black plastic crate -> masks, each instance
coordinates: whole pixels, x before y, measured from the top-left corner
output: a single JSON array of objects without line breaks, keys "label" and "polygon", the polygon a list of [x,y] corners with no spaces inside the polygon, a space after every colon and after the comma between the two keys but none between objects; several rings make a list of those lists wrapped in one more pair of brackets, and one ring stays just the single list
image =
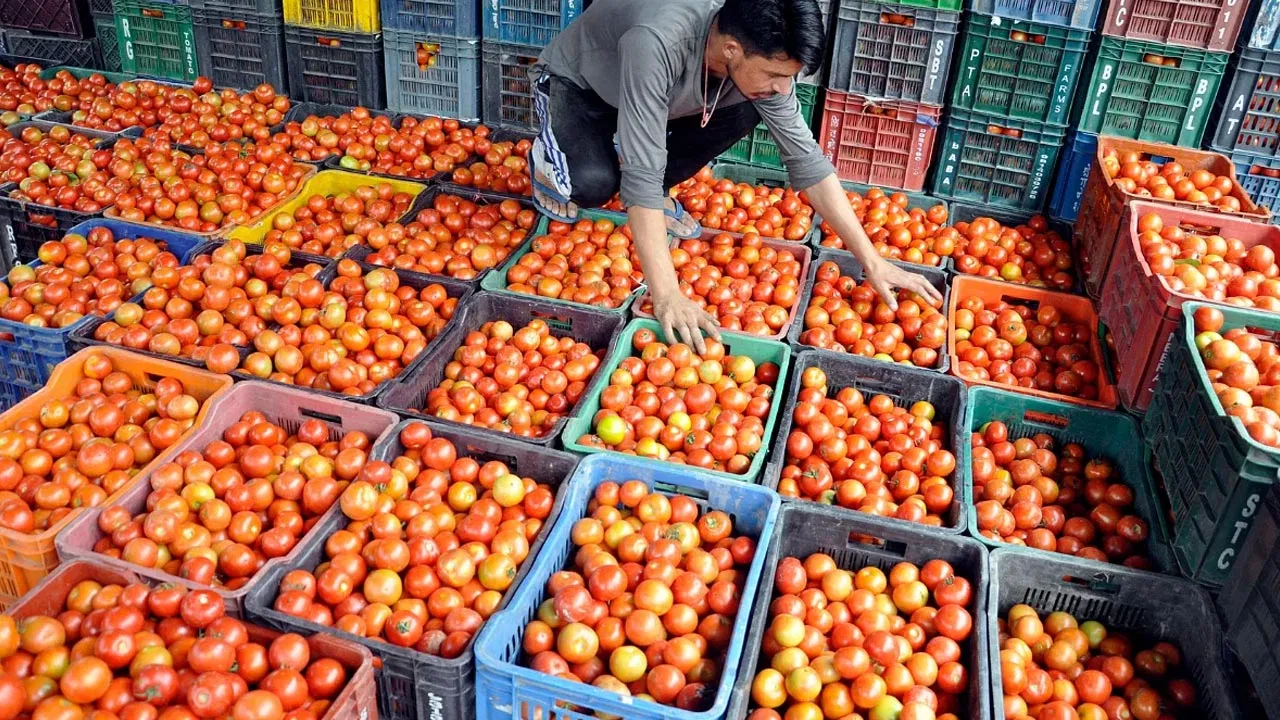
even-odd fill
[{"label": "black plastic crate", "polygon": [[[966,528],[969,498],[965,497],[960,468],[961,461],[966,459],[969,437],[965,427],[968,390],[963,381],[955,377],[930,370],[909,367],[858,356],[809,348],[803,350],[794,358],[786,388],[787,401],[780,414],[768,465],[761,479],[761,485],[777,491],[782,470],[786,467],[786,447],[803,372],[810,367],[820,368],[826,375],[830,398],[840,389],[854,386],[869,400],[871,395],[887,395],[900,407],[909,408],[912,403],[923,400],[932,404],[936,410],[935,423],[942,423],[948,430],[946,448],[957,458],[957,469],[950,480],[954,493],[951,508],[943,517],[945,525],[938,531],[958,534]],[[854,510],[831,505],[831,511],[842,514],[858,513]],[[813,503],[785,497],[784,502],[796,501],[807,506]],[[901,524],[905,521],[888,518],[888,522]]]},{"label": "black plastic crate", "polygon": [[1224,631],[1228,645],[1234,651],[1252,680],[1264,706],[1274,709],[1280,706],[1280,686],[1274,679],[1280,676],[1280,490],[1272,488],[1258,508],[1253,525],[1219,597],[1219,603],[1224,619]]},{"label": "black plastic crate", "polygon": [[993,719],[1004,720],[1003,703],[998,700],[1002,683],[1000,670],[997,622],[1014,604],[1025,604],[1041,613],[1063,611],[1072,614],[1080,622],[1091,620],[1101,622],[1109,629],[1138,634],[1146,639],[1171,641],[1180,648],[1183,662],[1195,687],[1198,705],[1205,720],[1233,720],[1241,717],[1226,674],[1229,663],[1221,630],[1208,592],[1185,580],[1110,565],[1105,569],[1070,558],[1015,548],[1000,548],[990,554],[991,574],[987,621],[991,663],[990,685],[993,689]]},{"label": "black plastic crate", "polygon": [[98,67],[100,63],[98,45],[95,39],[79,39],[36,35],[19,31],[4,31],[4,54],[27,58],[39,59],[45,65],[66,65],[91,68]]},{"label": "black plastic crate", "polygon": [[1272,51],[1243,48],[1229,71],[1229,90],[1223,94],[1215,111],[1219,119],[1211,145],[1223,153],[1242,152],[1261,156],[1280,157],[1280,60],[1280,51]]},{"label": "black plastic crate", "polygon": [[967,609],[973,618],[972,633],[961,646],[970,678],[962,716],[973,719],[992,718],[992,672],[988,646],[999,642],[993,627],[984,622],[991,574],[986,550],[972,538],[946,534],[916,525],[907,525],[864,514],[840,513],[816,504],[783,504],[764,562],[762,578],[753,605],[744,602],[739,612],[750,612],[751,619],[738,675],[741,692],[735,692],[724,717],[730,720],[747,718],[751,703],[750,688],[758,667],[770,660],[761,653],[764,636],[771,622],[769,607],[775,595],[775,572],[784,557],[804,558],[819,551],[832,557],[838,568],[853,571],[872,565],[887,573],[901,561],[921,565],[935,558],[949,562],[957,574],[970,582],[974,599]]},{"label": "black plastic crate", "polygon": [[89,12],[94,15],[114,15],[114,0],[88,0],[88,4]]},{"label": "black plastic crate", "polygon": [[381,36],[376,34],[361,34],[292,26],[285,27],[286,56],[289,73],[290,96],[299,101],[335,104],[379,109],[384,107],[383,65]]},{"label": "black plastic crate", "polygon": [[427,115],[473,121],[479,120],[481,75],[480,62],[480,41],[476,38],[457,38],[418,32],[383,29],[384,63],[386,74],[387,109],[419,116]]},{"label": "black plastic crate", "polygon": [[533,298],[501,294],[484,293],[472,296],[460,306],[446,330],[425,350],[421,361],[397,378],[378,400],[379,406],[407,417],[432,420],[453,427],[464,427],[483,436],[506,437],[543,446],[553,446],[578,404],[570,406],[547,434],[539,437],[525,438],[484,428],[441,420],[424,412],[427,396],[444,378],[445,368],[454,358],[454,353],[470,332],[476,331],[487,322],[504,319],[517,329],[536,319],[544,319],[555,337],[569,336],[601,353],[601,363],[595,375],[588,380],[580,399],[585,398],[605,374],[603,361],[609,354],[627,318],[590,308],[543,302]]},{"label": "black plastic crate", "polygon": [[59,240],[74,226],[89,219],[101,217],[102,213],[86,213],[27,202],[8,197],[9,193],[17,188],[16,184],[0,185],[0,238],[16,252],[15,260],[20,264],[36,260],[39,247],[45,242]]},{"label": "black plastic crate", "polygon": [[202,75],[210,78],[217,87],[252,89],[263,83],[271,84],[279,94],[287,94],[285,66],[283,26],[279,14],[263,15],[247,11],[212,8],[193,9],[196,51]]},{"label": "black plastic crate", "polygon": [[942,106],[946,101],[947,82],[953,49],[960,24],[960,13],[915,6],[882,4],[868,0],[843,0],[836,13],[832,55],[826,87],[830,89],[874,98],[898,100]]},{"label": "black plastic crate", "polygon": [[105,15],[93,14],[92,19],[95,36],[98,44],[104,70],[112,72],[121,72],[121,63],[119,43],[113,15]]},{"label": "black plastic crate", "polygon": [[539,48],[486,41],[482,42],[483,75],[482,79],[483,97],[483,120],[490,126],[526,132],[535,132],[539,123],[533,103],[532,82],[529,76],[529,70],[539,57]]},{"label": "black plastic crate", "polygon": [[0,20],[6,28],[20,29],[43,34],[50,34],[81,38],[89,27],[88,19],[85,14],[86,6],[75,0],[0,0]]},{"label": "black plastic crate", "polygon": [[[413,720],[436,718],[467,720],[475,717],[475,684],[472,642],[460,656],[451,660],[435,657],[373,639],[351,635],[274,610],[281,577],[295,566],[275,565],[255,583],[257,589],[246,600],[247,613],[253,621],[279,631],[333,635],[368,648],[382,663],[376,675],[378,686],[378,709],[380,720]],[[558,497],[538,536],[530,544],[529,553],[495,613],[504,607],[512,592],[520,585],[564,504],[559,492],[576,468],[579,458],[569,453],[520,443],[516,439],[476,433],[472,430],[429,423],[434,437],[444,437],[454,442],[461,456],[471,457],[479,461],[501,460],[514,472],[550,486]],[[340,511],[329,515],[296,553],[296,567],[313,569],[324,560],[324,546],[328,536],[348,523]],[[416,420],[402,422],[391,431],[392,441],[371,451],[370,460],[390,461],[401,453],[400,430]]]}]

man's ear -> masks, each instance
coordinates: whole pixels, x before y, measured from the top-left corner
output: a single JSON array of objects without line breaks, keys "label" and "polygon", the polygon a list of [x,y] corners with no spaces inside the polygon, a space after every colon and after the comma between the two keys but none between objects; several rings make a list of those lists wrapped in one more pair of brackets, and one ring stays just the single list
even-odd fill
[{"label": "man's ear", "polygon": [[743,55],[743,49],[740,43],[734,37],[726,37],[721,46],[721,50],[724,61],[729,62],[738,59]]}]

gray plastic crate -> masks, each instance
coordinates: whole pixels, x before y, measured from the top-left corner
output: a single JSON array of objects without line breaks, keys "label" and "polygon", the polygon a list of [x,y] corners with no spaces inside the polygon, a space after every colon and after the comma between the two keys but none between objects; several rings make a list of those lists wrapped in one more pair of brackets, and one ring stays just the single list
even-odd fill
[{"label": "gray plastic crate", "polygon": [[826,88],[873,98],[898,100],[941,106],[945,103],[949,70],[954,46],[960,25],[960,13],[910,5],[889,5],[866,0],[843,0],[837,9],[830,67]]},{"label": "gray plastic crate", "polygon": [[385,70],[388,109],[415,115],[430,115],[474,121],[480,118],[480,41],[475,38],[457,38],[410,31],[383,29],[383,58]]},{"label": "gray plastic crate", "polygon": [[287,94],[287,78],[285,68],[283,25],[279,14],[261,15],[247,11],[210,8],[193,9],[196,50],[201,73],[210,78],[217,87],[252,89],[262,83],[269,83],[281,94]]},{"label": "gray plastic crate", "polygon": [[490,126],[526,132],[537,131],[538,119],[533,105],[532,86],[529,69],[539,57],[539,48],[486,41],[482,42],[483,58],[483,120]]}]

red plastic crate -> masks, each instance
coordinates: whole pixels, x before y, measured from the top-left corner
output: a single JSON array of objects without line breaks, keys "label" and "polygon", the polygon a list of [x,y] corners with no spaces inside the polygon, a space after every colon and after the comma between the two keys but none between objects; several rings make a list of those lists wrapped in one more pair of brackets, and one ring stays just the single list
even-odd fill
[{"label": "red plastic crate", "polygon": [[1149,404],[1160,360],[1170,336],[1182,323],[1182,304],[1188,300],[1205,302],[1205,299],[1172,290],[1161,277],[1153,274],[1139,247],[1139,221],[1145,214],[1156,213],[1167,226],[1180,226],[1201,234],[1216,234],[1228,238],[1238,238],[1247,249],[1262,243],[1280,253],[1280,227],[1256,223],[1215,213],[1195,211],[1159,203],[1134,201],[1128,208],[1122,239],[1117,245],[1101,294],[1098,314],[1112,334],[1115,347],[1124,350],[1117,353],[1116,379],[1121,401],[1128,409],[1144,411]]},{"label": "red plastic crate", "polygon": [[1248,0],[1109,0],[1107,14],[1101,31],[1106,35],[1204,50],[1230,53],[1233,49],[1249,4]]},{"label": "red plastic crate", "polygon": [[826,94],[819,141],[824,154],[835,166],[839,179],[858,183],[916,191],[922,190],[933,152],[935,132],[942,112],[940,108],[910,102],[891,100],[871,100],[861,96],[828,90]]},{"label": "red plastic crate", "polygon": [[1203,169],[1233,178],[1232,196],[1239,200],[1243,210],[1239,213],[1225,213],[1210,206],[1198,205],[1182,201],[1159,201],[1163,205],[1233,217],[1261,223],[1269,222],[1270,214],[1267,209],[1257,206],[1235,179],[1235,165],[1223,154],[1101,135],[1082,197],[1073,239],[1079,253],[1084,286],[1090,297],[1099,298],[1124,221],[1124,213],[1129,202],[1145,198],[1123,192],[1102,170],[1102,158],[1112,149],[1122,153],[1132,151],[1154,158],[1161,162],[1177,161],[1188,171]]}]

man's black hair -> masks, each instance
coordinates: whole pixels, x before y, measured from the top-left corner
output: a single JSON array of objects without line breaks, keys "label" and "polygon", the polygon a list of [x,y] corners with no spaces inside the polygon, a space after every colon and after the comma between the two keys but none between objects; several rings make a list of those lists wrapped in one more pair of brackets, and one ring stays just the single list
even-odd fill
[{"label": "man's black hair", "polygon": [[783,56],[800,61],[808,73],[816,72],[823,62],[826,40],[822,13],[816,0],[726,0],[716,20],[719,31],[731,36],[739,42],[747,53],[773,58]]}]

